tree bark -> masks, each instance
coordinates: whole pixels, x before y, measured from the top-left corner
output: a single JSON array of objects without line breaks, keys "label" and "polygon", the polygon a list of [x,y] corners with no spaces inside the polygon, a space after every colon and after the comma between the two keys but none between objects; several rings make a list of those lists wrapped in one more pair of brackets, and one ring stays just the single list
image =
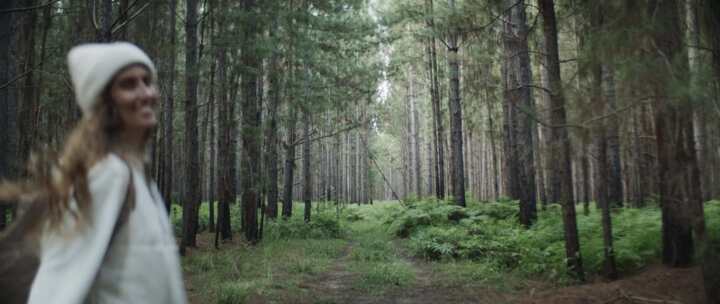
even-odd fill
[{"label": "tree bark", "polygon": [[[613,136],[617,137],[617,127],[608,127],[616,123],[612,121],[600,121],[593,131],[594,145],[596,149],[596,164],[598,178],[596,182],[598,197],[598,204],[602,211],[602,220],[604,251],[604,275],[611,280],[617,279],[618,275],[615,260],[612,229],[612,222],[610,210],[613,202],[611,198],[618,189],[612,189],[610,179],[615,177],[611,157],[613,148],[607,146]],[[614,110],[612,103],[609,99],[614,99],[614,91],[606,90],[603,86],[611,86],[615,83],[604,83],[609,79],[603,74],[604,66],[600,63],[601,53],[597,42],[593,42],[590,48],[592,59],[589,74],[591,86],[591,95],[593,112],[602,115]],[[593,31],[602,31],[604,20],[603,4],[598,4],[590,8],[590,17]]]},{"label": "tree bark", "polygon": [[[720,3],[717,1],[702,1],[702,18],[704,26],[702,28],[707,34],[704,35],[707,39],[712,49],[712,68],[716,88],[714,97],[718,99],[718,86],[720,86]],[[709,233],[704,247],[703,258],[703,272],[706,295],[709,303],[713,303],[711,299],[715,299],[716,304],[720,298],[720,235]],[[709,196],[716,197],[718,189],[709,185],[717,185],[718,181],[718,167],[720,152],[717,148],[718,142],[716,137],[714,145],[709,144],[708,146],[715,147],[711,153],[714,154],[713,161],[714,164],[709,171],[712,175],[708,184]],[[715,123],[715,129],[720,128],[720,124]]]},{"label": "tree bark", "polygon": [[528,228],[536,218],[536,198],[535,171],[533,149],[533,124],[534,102],[530,91],[531,79],[531,70],[527,39],[527,30],[524,1],[506,0],[505,5],[510,8],[508,21],[504,25],[503,37],[505,54],[505,71],[506,75],[504,100],[505,98],[506,126],[505,143],[507,156],[505,160],[508,171],[508,181],[509,197],[520,200],[520,222]]},{"label": "tree bark", "polygon": [[220,46],[217,50],[218,64],[218,81],[220,85],[218,96],[218,120],[221,127],[218,131],[218,164],[221,169],[217,171],[218,191],[218,213],[217,224],[220,235],[223,240],[228,240],[232,238],[230,219],[230,205],[236,202],[236,197],[235,171],[236,166],[235,155],[236,148],[235,133],[235,101],[228,98],[228,86],[233,81],[233,77],[227,77],[227,63],[226,65],[227,51]]},{"label": "tree bark", "polygon": [[411,128],[412,148],[411,146],[413,158],[412,165],[414,180],[413,191],[416,197],[422,197],[422,182],[421,167],[420,144],[419,125],[420,127],[416,96],[416,86],[414,76],[415,72],[415,68],[411,65],[408,77],[409,77],[409,96]]},{"label": "tree bark", "polygon": [[[436,41],[434,34],[433,32],[431,37],[428,40],[429,73],[430,87],[430,94],[432,107],[433,127],[434,125],[433,135],[435,154],[434,158],[436,162],[435,166],[435,177],[436,197],[439,199],[445,199],[445,167],[444,143],[444,131],[440,103],[437,57],[436,52]],[[425,4],[428,17],[426,20],[427,27],[434,32],[433,0],[426,0]]]},{"label": "tree bark", "polygon": [[[209,114],[212,118],[210,123],[209,138],[209,159],[208,182],[208,208],[209,206],[208,224],[210,232],[215,232],[215,205],[217,190],[216,182],[217,162],[217,157],[216,148],[217,144],[216,131],[216,108],[215,104],[217,103],[213,97],[213,102],[209,104]],[[215,89],[215,84],[210,88],[214,93]],[[213,74],[217,73],[216,68]]]},{"label": "tree bark", "polygon": [[[451,125],[452,156],[453,166],[452,188],[454,201],[458,206],[466,207],[465,196],[464,168],[463,155],[463,136],[462,119],[463,121],[460,88],[459,48],[458,43],[460,32],[459,26],[453,25],[449,35],[448,44],[448,59],[450,90],[449,106]],[[452,15],[456,14],[455,0],[448,1]],[[451,22],[458,22],[451,15]]]},{"label": "tree bark", "polygon": [[[606,126],[607,144],[607,166],[609,167],[608,178],[608,200],[610,205],[614,207],[623,207],[624,190],[622,181],[623,175],[621,163],[621,159],[619,133],[619,122],[616,115],[611,115]],[[604,96],[607,112],[615,112],[617,109],[617,103],[615,95],[615,89],[614,72],[609,64],[602,64],[602,83],[604,90]]]},{"label": "tree bark", "polygon": [[168,34],[170,41],[168,60],[166,70],[168,71],[167,80],[167,86],[165,94],[165,99],[162,106],[164,118],[162,123],[164,157],[162,160],[162,175],[160,180],[167,210],[170,212],[173,198],[172,191],[173,193],[174,159],[174,104],[175,100],[174,96],[176,71],[175,67],[177,54],[176,49],[176,44],[177,0],[170,0],[169,27],[170,29]]},{"label": "tree bark", "polygon": [[[577,279],[584,280],[584,275],[577,227],[575,207],[572,190],[571,153],[571,148],[567,129],[563,127],[553,127],[550,134],[551,147],[552,151],[551,155],[553,167],[557,171],[560,188],[560,202],[562,206],[566,253],[568,269]],[[544,41],[550,88],[551,110],[551,123],[556,126],[566,125],[565,99],[563,94],[559,60],[557,27],[553,0],[538,0],[538,6],[543,19],[543,25]]]},{"label": "tree bark", "polygon": [[[17,104],[16,95],[17,87],[9,82],[15,78],[15,71],[16,61],[12,56],[11,50],[15,49],[15,43],[14,14],[0,14],[0,85],[8,83],[7,86],[0,87],[0,142],[4,143],[0,148],[0,178],[7,179],[15,178],[18,151],[17,150]],[[0,231],[7,225],[6,214],[9,208],[4,205],[0,205]],[[0,10],[16,8],[16,0],[0,1]]]},{"label": "tree bark", "polygon": [[101,0],[101,9],[100,28],[97,32],[96,41],[101,42],[108,42],[112,41],[112,0]]},{"label": "tree bark", "polygon": [[304,212],[304,222],[310,222],[311,218],[312,185],[312,178],[310,166],[311,151],[310,132],[310,116],[309,109],[303,109],[303,159],[303,190]]},{"label": "tree bark", "polygon": [[[210,72],[210,80],[208,102],[206,113],[207,127],[208,136],[206,145],[208,146],[208,158],[206,166],[207,193],[208,207],[208,228],[209,232],[216,232],[215,221],[215,202],[217,190],[216,182],[216,150],[217,144],[215,132],[217,119],[215,107],[217,97],[217,93],[218,69],[217,65],[219,57],[217,48],[212,54]],[[218,11],[215,8],[215,2],[211,2],[209,10],[210,16],[210,34],[214,42],[217,38],[215,31],[216,26],[215,17]]]},{"label": "tree bark", "polygon": [[[669,76],[678,73],[685,75],[688,71],[687,60],[678,60],[672,70],[661,76],[654,85],[657,98],[655,102],[656,107],[655,120],[659,170],[658,174],[663,226],[662,233],[663,247],[662,254],[664,263],[673,266],[684,266],[690,264],[694,255],[693,225],[696,221],[702,220],[702,205],[699,184],[699,171],[696,158],[692,121],[693,107],[689,101],[673,95],[669,88],[675,80]],[[651,21],[656,25],[651,37],[658,49],[657,62],[664,63],[666,59],[672,60],[680,56],[683,42],[677,0],[661,1],[651,0],[649,4],[649,10],[656,19]],[[702,239],[705,228],[696,227],[696,237]]]},{"label": "tree bark", "polygon": [[[283,217],[288,218],[292,216],[293,194],[294,179],[295,159],[296,123],[296,115],[297,117],[295,106],[292,102],[288,102],[289,114],[289,118],[287,130],[287,140],[285,144],[285,156],[283,198],[283,208],[282,213]],[[292,79],[292,75],[291,73],[290,79]]]},{"label": "tree bark", "polygon": [[195,233],[196,229],[194,220],[197,216],[197,208],[201,198],[198,186],[199,182],[197,173],[199,165],[198,148],[197,111],[197,88],[198,74],[197,51],[197,8],[198,4],[196,0],[187,0],[186,21],[186,82],[185,117],[185,191],[183,209],[183,223],[181,248],[181,253],[184,254],[186,246],[195,247],[196,243]]},{"label": "tree bark", "polygon": [[[490,87],[490,77],[486,73],[485,80],[485,86],[486,102],[488,133],[492,163],[493,191],[494,200],[498,198],[500,194],[500,182],[499,184],[500,173],[498,167],[498,158],[496,148],[496,143],[495,122],[493,118],[495,116],[493,104],[493,100],[490,95],[491,88]],[[487,65],[486,70],[490,70],[491,65]]]},{"label": "tree bark", "polygon": [[[21,82],[21,88],[19,91],[18,115],[19,141],[18,161],[23,162],[29,157],[36,136],[38,107],[36,96],[38,90],[35,83],[36,56],[35,55],[35,35],[37,20],[37,12],[34,10],[19,18],[20,26],[20,35],[18,35],[20,68],[25,75]],[[35,1],[31,0],[22,1],[26,7],[35,5]],[[23,176],[26,172],[18,172]]]},{"label": "tree bark", "polygon": [[[266,159],[267,181],[267,207],[266,212],[269,218],[274,219],[277,217],[278,207],[278,157],[277,147],[278,143],[277,134],[277,113],[280,102],[282,82],[282,75],[280,67],[280,52],[277,48],[273,50],[270,61],[269,80],[268,121],[266,131],[266,140],[267,154]],[[277,20],[273,20],[273,27],[270,31],[270,37],[273,38],[277,29]]]},{"label": "tree bark", "polygon": [[246,14],[244,25],[244,39],[241,60],[244,67],[242,75],[243,100],[242,107],[242,146],[243,152],[241,160],[241,169],[243,229],[247,241],[255,244],[258,240],[258,222],[257,215],[259,188],[258,178],[259,174],[258,162],[260,155],[259,121],[258,117],[257,74],[259,63],[254,47],[256,40],[257,30],[255,12],[256,4],[254,0],[243,0],[243,8]]}]

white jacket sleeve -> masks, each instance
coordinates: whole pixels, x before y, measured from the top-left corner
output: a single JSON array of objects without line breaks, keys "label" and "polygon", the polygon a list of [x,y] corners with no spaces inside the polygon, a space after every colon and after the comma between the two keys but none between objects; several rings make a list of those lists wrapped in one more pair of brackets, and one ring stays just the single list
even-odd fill
[{"label": "white jacket sleeve", "polygon": [[[126,164],[116,156],[111,154],[91,168],[88,174],[89,188],[92,199],[88,215],[90,218],[85,226],[79,231],[70,230],[64,234],[57,231],[47,231],[42,235],[41,246],[40,265],[32,285],[28,303],[33,304],[47,303],[66,304],[82,303],[85,299],[101,266],[115,226],[125,200],[130,180],[130,171]],[[66,227],[72,227],[75,223],[74,217],[67,215],[64,223]]]}]

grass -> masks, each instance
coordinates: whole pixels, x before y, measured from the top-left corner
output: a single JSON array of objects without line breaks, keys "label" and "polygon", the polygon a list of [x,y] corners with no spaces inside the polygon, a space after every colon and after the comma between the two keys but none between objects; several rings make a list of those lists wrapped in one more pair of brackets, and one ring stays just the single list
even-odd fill
[{"label": "grass", "polygon": [[[302,296],[304,290],[300,287],[302,283],[312,276],[327,270],[343,252],[347,245],[347,240],[341,238],[338,225],[319,224],[303,231],[308,234],[301,238],[298,231],[287,235],[287,231],[295,229],[302,220],[302,207],[293,212],[298,215],[284,223],[279,222],[266,225],[265,239],[257,246],[249,246],[243,243],[235,244],[223,244],[220,250],[209,248],[198,248],[182,259],[183,269],[192,286],[191,297],[201,299],[203,303],[243,303],[253,296],[261,296],[272,301],[281,301],[289,297]],[[317,218],[330,218],[328,214],[320,214]],[[205,233],[199,237],[211,238],[211,234]],[[236,233],[235,238],[242,237]],[[318,220],[320,224],[324,220]],[[201,208],[201,219],[203,213]]]},{"label": "grass", "polygon": [[[267,221],[263,241],[253,247],[237,241],[232,244],[223,244],[221,249],[198,248],[183,258],[183,268],[191,288],[190,295],[204,303],[245,303],[257,296],[268,302],[312,302],[333,301],[320,297],[307,283],[315,281],[340,268],[348,274],[345,278],[356,292],[378,296],[401,290],[424,287],[429,280],[435,287],[462,288],[488,287],[507,293],[526,289],[537,281],[553,285],[571,283],[565,267],[562,223],[559,206],[552,206],[538,214],[539,219],[531,229],[525,229],[517,223],[517,203],[506,201],[491,203],[472,202],[464,209],[440,201],[424,200],[402,206],[395,202],[382,202],[371,205],[343,207],[339,214],[332,204],[320,204],[320,211],[313,207],[313,219],[309,225],[302,220],[303,204],[295,204],[294,216],[290,220]],[[620,209],[613,211],[614,238],[617,262],[621,272],[628,273],[658,260],[660,252],[660,211],[656,208]],[[596,275],[602,264],[602,230],[599,211],[593,209],[588,216],[577,214],[580,240],[586,271]],[[707,231],[712,235],[720,232],[720,200],[705,204]],[[207,218],[207,204],[200,209],[200,227]],[[179,227],[180,211],[173,209],[174,224]],[[210,234],[204,233],[200,237],[211,238]],[[231,212],[240,212],[234,205]]]},{"label": "grass", "polygon": [[353,206],[348,208],[345,213],[347,218],[362,218],[362,221],[355,221],[350,224],[351,234],[354,236],[352,250],[350,254],[350,264],[349,269],[358,276],[354,286],[360,289],[378,295],[400,288],[412,286],[415,280],[415,272],[412,265],[402,257],[401,252],[392,244],[393,240],[381,223],[386,209],[398,204],[380,203],[375,206]]}]

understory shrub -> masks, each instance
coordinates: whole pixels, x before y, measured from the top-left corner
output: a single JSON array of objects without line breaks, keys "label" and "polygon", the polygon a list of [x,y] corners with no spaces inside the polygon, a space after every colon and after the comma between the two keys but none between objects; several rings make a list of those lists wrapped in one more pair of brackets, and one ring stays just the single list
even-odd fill
[{"label": "understory shrub", "polygon": [[339,222],[334,215],[327,213],[314,214],[311,220],[308,224],[300,217],[293,217],[289,219],[278,219],[274,221],[267,221],[265,228],[265,234],[268,239],[319,239],[342,238],[344,235],[344,231]]},{"label": "understory shrub", "polygon": [[343,213],[342,214],[344,219],[349,222],[354,222],[359,221],[365,219],[365,217],[361,214],[359,210],[354,204],[343,209]]},{"label": "understory shrub", "polygon": [[[518,204],[513,201],[489,203],[473,203],[464,209],[442,202],[420,202],[410,203],[406,208],[395,210],[389,220],[389,232],[399,238],[409,238],[407,245],[412,255],[432,260],[471,260],[487,264],[494,269],[518,272],[522,274],[561,279],[567,279],[565,258],[564,237],[560,205],[550,205],[546,210],[538,212],[538,221],[528,230],[520,225],[517,218]],[[660,254],[661,228],[660,210],[655,207],[638,209],[620,208],[612,211],[614,248],[617,266],[620,271],[630,271],[657,260]],[[588,216],[579,214],[577,218],[582,256],[587,273],[593,274],[601,270],[604,258],[600,211],[594,208]],[[707,202],[705,211],[708,231],[720,231],[720,202]],[[463,216],[452,218],[461,212]]]}]

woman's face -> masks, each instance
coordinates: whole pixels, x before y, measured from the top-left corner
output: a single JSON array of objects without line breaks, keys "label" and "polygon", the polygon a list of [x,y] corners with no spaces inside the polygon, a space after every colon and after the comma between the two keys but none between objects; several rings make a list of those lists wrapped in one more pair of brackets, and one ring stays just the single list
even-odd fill
[{"label": "woman's face", "polygon": [[156,126],[157,122],[155,108],[159,99],[159,94],[148,69],[141,65],[134,65],[121,71],[114,79],[110,91],[111,99],[114,104],[122,123],[122,128],[128,131],[139,131],[144,132]]}]

